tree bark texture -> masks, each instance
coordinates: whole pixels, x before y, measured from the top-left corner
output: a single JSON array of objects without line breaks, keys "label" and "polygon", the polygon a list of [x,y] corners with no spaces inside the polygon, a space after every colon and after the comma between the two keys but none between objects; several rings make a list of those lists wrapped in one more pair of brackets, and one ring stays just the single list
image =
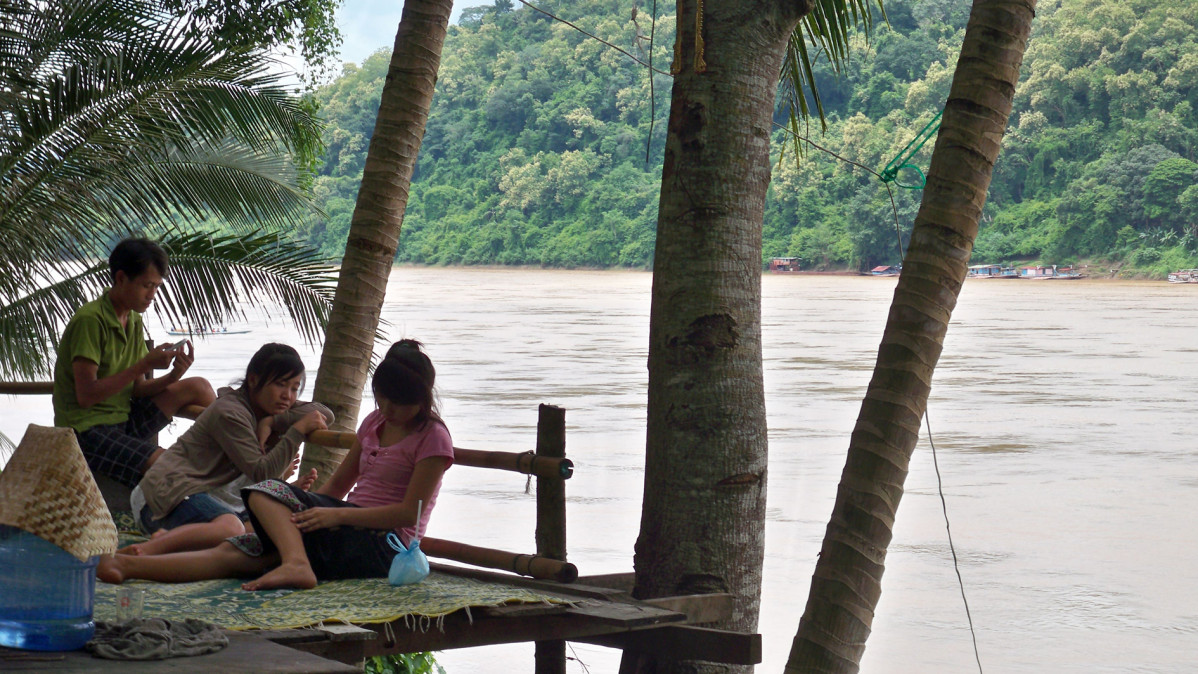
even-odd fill
[{"label": "tree bark texture", "polygon": [[880,595],[884,562],[904,484],[951,314],[961,290],[994,166],[1006,128],[1035,9],[1035,0],[975,0],[931,161],[924,193],[878,352],[875,369],[860,410],[808,598],[785,670],[789,673],[822,674],[857,673]]},{"label": "tree bark texture", "polygon": [[[452,6],[452,0],[405,0],[400,21],[351,224],[312,399],[328,404],[336,416],[332,430],[354,431],[373,350],[373,346],[390,273],[397,248],[411,180],[427,122]],[[318,485],[330,477],[348,450],[309,444],[305,450],[300,473],[314,467],[319,471]]]},{"label": "tree bark texture", "polygon": [[[762,211],[770,176],[769,140],[780,69],[790,32],[811,6],[807,0],[683,0],[678,3],[680,49],[673,89],[663,170],[656,243],[650,328],[646,472],[641,526],[635,553],[635,596],[644,598],[726,591],[737,596],[733,617],[719,627],[756,632],[760,599],[766,496],[767,435],[762,374],[760,312]],[[734,671],[740,668],[694,662],[667,662],[629,653],[622,663],[621,672],[661,672]],[[701,22],[702,47],[696,45],[696,30]]]}]

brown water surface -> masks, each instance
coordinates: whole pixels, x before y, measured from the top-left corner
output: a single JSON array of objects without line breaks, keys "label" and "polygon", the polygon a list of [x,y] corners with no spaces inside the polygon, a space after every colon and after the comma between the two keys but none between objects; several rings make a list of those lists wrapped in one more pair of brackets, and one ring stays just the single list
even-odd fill
[{"label": "brown water surface", "polygon": [[[1198,657],[1198,566],[1189,557],[1197,551],[1198,472],[1193,431],[1198,373],[1198,287],[1139,282],[980,280],[966,282],[935,378],[928,410],[959,563],[986,672],[1192,672]],[[444,415],[459,447],[532,450],[538,402],[567,407],[567,451],[578,467],[569,484],[569,558],[586,574],[629,571],[640,518],[650,274],[631,272],[396,268],[384,312],[392,336],[423,339],[437,367]],[[871,372],[895,282],[894,278],[765,276],[763,335],[771,449],[763,618],[765,660],[758,672],[781,672],[799,619],[858,408]],[[882,598],[862,667],[869,674],[977,671],[947,537],[926,429],[914,456],[887,563]],[[506,549],[532,551],[535,502],[519,476],[457,466],[449,473],[432,524],[432,535]],[[200,340],[194,372],[223,385],[239,377],[250,354],[264,341],[298,341],[284,324],[251,315],[252,333]],[[439,659],[450,673],[532,671],[531,645],[445,652]],[[8,399],[0,430],[16,439],[27,422],[50,423],[49,398]],[[597,647],[572,645],[569,672],[615,672],[619,654]],[[319,359],[309,347],[303,351],[313,376]],[[150,317],[155,338],[166,339],[164,328]]]}]

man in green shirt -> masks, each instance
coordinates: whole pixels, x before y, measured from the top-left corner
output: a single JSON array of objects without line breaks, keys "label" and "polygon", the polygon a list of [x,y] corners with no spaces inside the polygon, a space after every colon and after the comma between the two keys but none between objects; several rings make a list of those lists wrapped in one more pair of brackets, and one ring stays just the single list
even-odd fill
[{"label": "man in green shirt", "polygon": [[[173,414],[190,403],[206,406],[216,399],[211,385],[204,378],[181,378],[194,360],[194,351],[189,342],[180,345],[164,344],[148,350],[141,313],[148,308],[168,272],[167,253],[149,239],[125,239],[114,248],[109,259],[113,286],[101,297],[82,306],[67,324],[57,350],[53,400],[56,426],[74,428],[90,469],[133,488],[163,450],[151,438],[169,423]],[[153,370],[171,366],[169,373],[152,379]]]}]

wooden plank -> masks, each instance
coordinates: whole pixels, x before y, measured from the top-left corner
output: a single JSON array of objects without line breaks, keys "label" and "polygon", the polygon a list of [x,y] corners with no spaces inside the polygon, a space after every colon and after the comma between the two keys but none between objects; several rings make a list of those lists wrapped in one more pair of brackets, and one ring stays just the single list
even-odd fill
[{"label": "wooden plank", "polygon": [[316,630],[327,635],[328,640],[332,642],[363,641],[373,640],[377,638],[377,633],[371,630],[351,624],[337,623],[331,623],[317,627]]},{"label": "wooden plank", "polygon": [[555,604],[537,603],[535,604],[513,604],[494,607],[484,607],[472,610],[475,614],[487,617],[502,618],[565,613],[569,606],[564,604]]},{"label": "wooden plank", "polygon": [[686,614],[688,623],[712,623],[729,619],[733,612],[735,599],[733,595],[728,593],[712,593],[706,594],[667,597],[644,600],[646,604],[673,611]]},{"label": "wooden plank", "polygon": [[635,582],[635,572],[624,572],[618,573],[581,576],[576,581],[581,584],[615,589],[631,593]]},{"label": "wooden plank", "polygon": [[[366,625],[382,635],[378,641],[365,642],[367,656],[376,655],[462,648],[500,644],[555,640],[580,640],[584,637],[627,631],[627,620],[612,620],[608,617],[567,609],[563,612],[535,615],[515,615],[504,617],[489,617],[484,611],[472,611],[469,620],[465,611],[459,611],[445,617],[439,626],[423,631],[404,625],[402,620],[385,625]],[[685,616],[649,607],[675,620],[684,620]]]},{"label": "wooden plank", "polygon": [[430,562],[430,569],[440,572],[463,577],[527,588],[552,596],[572,600],[585,597],[605,599],[619,599],[628,597],[626,593],[608,588],[588,586],[576,583],[565,583],[539,580],[479,569]]},{"label": "wooden plank", "polygon": [[267,674],[360,674],[361,668],[283,646],[251,632],[226,632],[230,642],[228,647],[212,654],[153,661],[108,660],[97,658],[83,650],[57,653],[36,653],[36,657],[57,659],[32,659],[27,655],[34,652],[0,648],[0,670],[5,672],[28,671],[50,671],[74,674],[148,674],[162,672],[177,674],[238,674],[242,673]]},{"label": "wooden plank", "polygon": [[566,613],[575,616],[625,629],[632,629],[656,624],[687,621],[685,614],[640,603],[632,603],[589,600],[567,609]]},{"label": "wooden plank", "polygon": [[726,664],[749,665],[759,664],[762,659],[761,634],[749,634],[689,626],[669,625],[650,629],[587,637],[572,640],[604,646],[646,653],[665,660],[699,660]]}]

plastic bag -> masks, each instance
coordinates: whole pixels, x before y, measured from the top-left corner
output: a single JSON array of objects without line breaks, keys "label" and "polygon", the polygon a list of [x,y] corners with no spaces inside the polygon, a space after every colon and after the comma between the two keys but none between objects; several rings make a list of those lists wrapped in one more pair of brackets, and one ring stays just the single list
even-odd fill
[{"label": "plastic bag", "polygon": [[419,547],[423,502],[419,500],[417,506],[416,534],[409,546],[405,547],[399,537],[393,532],[387,535],[386,541],[397,553],[393,559],[388,577],[390,585],[397,586],[418,583],[430,574],[429,564],[426,555]]},{"label": "plastic bag", "polygon": [[429,565],[426,555],[419,549],[419,539],[413,539],[409,547],[405,547],[399,537],[390,532],[387,536],[387,543],[398,552],[393,559],[388,576],[389,583],[394,586],[406,585],[419,582],[429,575],[430,571]]}]

